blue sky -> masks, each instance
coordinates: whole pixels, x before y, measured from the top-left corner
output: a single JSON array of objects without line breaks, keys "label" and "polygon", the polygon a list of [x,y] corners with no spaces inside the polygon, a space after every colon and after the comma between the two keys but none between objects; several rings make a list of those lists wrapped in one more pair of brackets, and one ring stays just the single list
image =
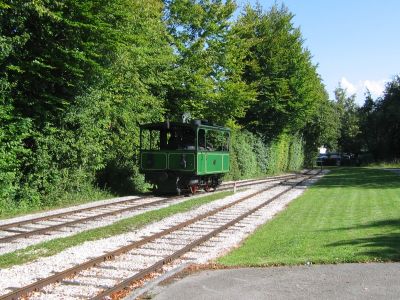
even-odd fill
[{"label": "blue sky", "polygon": [[[319,65],[318,70],[330,95],[333,99],[333,90],[337,87],[339,82],[347,89],[349,94],[357,94],[356,102],[362,104],[364,100],[364,93],[367,86],[375,98],[381,95],[386,82],[392,79],[394,75],[400,74],[400,0],[277,0],[277,4],[284,3],[294,15],[294,25],[300,28],[305,40],[305,45],[313,55],[313,61]],[[276,1],[268,0],[259,0],[260,5],[266,10]],[[253,5],[258,1],[237,0],[238,5],[242,8],[247,2]]]}]

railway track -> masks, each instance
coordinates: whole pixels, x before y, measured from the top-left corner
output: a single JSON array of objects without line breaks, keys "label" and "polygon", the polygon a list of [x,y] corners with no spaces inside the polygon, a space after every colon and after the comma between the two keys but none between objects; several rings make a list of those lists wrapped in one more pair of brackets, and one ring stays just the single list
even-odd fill
[{"label": "railway track", "polygon": [[[275,200],[289,192],[296,186],[318,174],[305,175],[295,181],[291,178],[284,179],[283,181],[255,191],[249,191],[247,195],[222,206],[179,223],[171,225],[159,232],[148,235],[127,245],[45,278],[39,280],[27,286],[13,289],[13,292],[0,296],[0,300],[18,299],[27,295],[33,299],[55,299],[59,298],[70,299],[76,298],[105,299],[111,295],[131,285],[133,281],[141,280],[153,272],[155,272],[167,264],[181,257],[190,251],[219,234],[227,230],[233,230],[248,218]],[[44,288],[44,293],[31,293]],[[68,290],[68,296],[63,295]]]},{"label": "railway track", "polygon": [[[179,196],[164,198],[150,196],[146,197],[133,197],[126,199],[109,203],[83,208],[73,210],[49,215],[0,225],[0,250],[2,244],[11,242],[37,235],[48,235],[52,232],[56,232],[71,227],[112,216],[129,212],[153,209],[182,200],[186,196]],[[287,175],[257,180],[245,180],[237,183],[237,188],[243,188],[251,185],[258,184],[279,180],[283,180],[296,177],[298,175]],[[234,183],[222,184],[218,191],[228,190],[232,188]]]}]

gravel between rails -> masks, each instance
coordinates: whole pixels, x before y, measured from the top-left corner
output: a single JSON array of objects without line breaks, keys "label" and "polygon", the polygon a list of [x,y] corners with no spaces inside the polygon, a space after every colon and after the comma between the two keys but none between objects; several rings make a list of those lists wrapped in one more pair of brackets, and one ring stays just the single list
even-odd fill
[{"label": "gravel between rails", "polygon": [[178,269],[183,265],[191,263],[198,264],[208,263],[214,261],[219,257],[227,253],[232,249],[239,246],[244,239],[252,233],[260,226],[272,219],[276,214],[285,209],[290,202],[300,196],[309,186],[313,184],[326,174],[330,172],[329,170],[323,170],[320,175],[306,181],[253,214],[249,216],[230,228],[222,232],[186,254],[179,259],[165,266],[156,274],[154,279],[146,284],[138,290],[134,290],[123,298],[126,300],[133,300],[147,292],[150,295],[157,294],[158,289],[157,284],[153,284],[152,281],[155,281],[169,270]]},{"label": "gravel between rails", "polygon": [[[149,211],[169,206],[172,202],[165,203],[138,209],[132,208],[132,211],[117,214],[90,221],[84,223],[76,224],[70,227],[63,227],[55,231],[48,232],[51,234],[32,235],[27,238],[22,238],[6,243],[0,243],[0,255],[12,252],[36,244],[53,239],[71,236],[80,232],[113,224],[118,221],[127,218]],[[49,221],[41,221],[40,224],[34,225],[38,228],[42,225],[46,225],[59,224],[54,220]],[[179,203],[188,200],[188,198],[182,198],[173,202],[174,203]],[[151,201],[155,201],[163,198],[152,198]],[[143,203],[147,201],[151,204],[150,200],[145,200]],[[32,229],[34,226],[29,225]]]},{"label": "gravel between rails", "polygon": [[[78,246],[70,248],[54,256],[41,258],[33,262],[23,265],[0,270],[0,293],[4,294],[11,291],[7,287],[14,287],[23,286],[34,282],[39,278],[43,278],[52,274],[88,260],[89,258],[101,255],[107,252],[121,247],[128,244],[131,241],[140,240],[143,236],[147,236],[153,233],[158,232],[172,224],[176,224],[231,202],[238,198],[247,194],[251,194],[254,190],[246,190],[220,200],[215,201],[191,211],[174,215],[163,220],[149,225],[141,229],[128,233],[115,236],[110,238],[87,242]],[[273,184],[269,181],[268,184],[257,186],[258,189]]]},{"label": "gravel between rails", "polygon": [[[89,269],[83,277],[81,273],[73,278],[73,286],[82,286],[82,289],[76,288],[72,291],[69,287],[71,283],[69,280],[66,285],[63,280],[61,285],[51,285],[45,288],[43,292],[35,294],[31,299],[44,299],[48,298],[61,299],[79,298],[84,294],[86,299],[93,297],[101,291],[105,287],[110,284],[110,278],[121,278],[111,280],[112,286],[121,281],[124,276],[126,271],[130,272],[130,276],[134,275],[139,270],[147,268],[162,258],[169,256],[176,250],[197,239],[204,234],[192,232],[192,228],[203,228],[203,225],[208,225],[208,232],[210,232],[218,226],[227,223],[223,219],[232,220],[242,213],[264,202],[265,194],[268,193],[269,198],[288,188],[284,186],[279,186],[272,190],[251,198],[243,202],[216,214],[215,218],[219,218],[219,222],[213,222],[214,218],[206,218],[191,225],[186,228],[178,230],[162,238],[155,240],[158,242],[149,242],[145,247],[141,247],[134,249],[123,255],[116,257],[115,260],[105,262],[100,264],[101,272],[94,271]],[[168,242],[166,238],[174,240],[182,245],[172,249],[166,249],[165,246]],[[90,279],[86,278],[91,275]]]},{"label": "gravel between rails", "polygon": [[[109,199],[99,200],[79,205],[64,208],[48,210],[46,211],[31,214],[27,214],[22,216],[12,218],[0,219],[0,226],[16,222],[28,220],[37,218],[50,216],[56,214],[73,211],[79,209],[92,208],[100,205],[107,204],[111,204],[122,201],[141,198],[143,196],[125,196],[121,197],[117,197]],[[239,184],[242,182],[246,182],[249,180],[240,180],[236,181],[227,181],[222,184],[232,184],[235,182]],[[294,173],[285,173],[278,176],[296,175]],[[260,180],[267,179],[265,178],[260,178]],[[197,196],[202,196],[205,194],[201,194]],[[307,170],[303,170],[300,172],[304,172]],[[271,179],[274,177],[270,177]]]},{"label": "gravel between rails", "polygon": [[121,201],[140,198],[140,196],[126,196],[122,197],[118,197],[110,199],[100,200],[80,205],[64,208],[52,210],[31,214],[21,216],[12,218],[0,220],[0,225],[5,225],[10,223],[28,220],[41,217],[45,217],[60,213],[68,212],[73,211],[77,209],[81,209],[94,207],[105,204],[110,204]]},{"label": "gravel between rails", "polygon": [[[58,238],[67,237],[78,233],[84,231],[100,227],[109,225],[117,221],[127,218],[149,211],[165,207],[172,204],[183,202],[190,198],[181,198],[164,204],[160,204],[156,206],[150,206],[146,208],[136,209],[132,208],[132,211],[120,213],[106,217],[103,217],[98,220],[94,220],[79,224],[79,223],[72,226],[59,228],[58,230],[49,232],[50,234],[33,235],[26,238],[22,238],[6,243],[0,243],[0,255],[12,252],[36,244]],[[57,213],[72,211],[85,208],[94,208],[99,205],[116,203],[120,206],[123,205],[117,203],[123,200],[137,199],[141,197],[134,197],[128,196],[126,197],[122,197],[99,201],[78,206],[25,216],[7,220],[0,221],[0,225],[8,224],[19,221],[28,220],[39,217],[46,216],[50,216]],[[64,222],[66,221],[64,217],[64,220],[56,220],[40,221],[40,223],[34,224],[27,224],[17,228],[21,231],[28,231],[34,229],[38,229],[47,226]],[[73,216],[77,217],[78,214],[82,217],[100,213],[100,211],[107,212],[106,208],[99,210],[94,210],[90,212],[74,213]],[[138,204],[160,200],[165,198],[157,197],[153,197],[148,199],[139,200]],[[13,232],[2,232],[0,237],[4,237],[13,235]],[[205,196],[207,194],[200,194],[193,196],[189,199]],[[292,174],[284,174],[279,176],[294,175]],[[249,180],[236,181],[239,182],[246,182]],[[254,180],[254,184],[257,184],[258,180]],[[228,182],[228,184],[233,182]]]},{"label": "gravel between rails", "polygon": [[[51,275],[51,273],[70,267],[91,257],[100,255],[115,248],[126,245],[128,240],[137,240],[151,232],[157,232],[166,227],[183,221],[202,213],[223,205],[254,191],[254,189],[238,193],[232,196],[214,202],[187,213],[175,215],[160,222],[155,223],[135,232],[93,242],[89,242],[67,250],[52,257],[44,258],[32,263],[22,266],[17,266],[0,271],[0,290],[4,290],[3,294],[10,291],[5,288],[26,285],[40,278]],[[293,190],[286,195],[275,201],[255,214],[247,218],[235,226],[222,233],[200,247],[201,251],[195,250],[185,256],[190,259],[200,262],[204,262],[217,256],[238,243],[259,225],[271,218],[275,213],[284,208],[287,203],[303,192],[301,187]],[[61,289],[61,294],[63,299],[80,298],[95,294],[99,287],[106,287],[112,285],[110,279],[97,279],[89,285],[87,281],[94,278],[81,280],[81,276],[94,276],[93,269],[80,273],[80,281],[73,279],[65,285],[56,284],[45,289],[45,293],[34,294],[34,299],[54,299],[54,289]],[[107,262],[111,268],[106,277],[122,278],[134,270],[124,270],[124,264],[119,266],[114,262]],[[143,256],[143,252],[137,253],[133,258],[131,251],[127,260],[138,263],[137,267],[151,264],[154,258]],[[152,245],[153,249],[148,249],[148,254],[159,254],[174,249],[174,245],[161,244]],[[273,192],[265,192],[262,194],[276,194],[286,187],[276,188]],[[176,266],[165,266],[165,269],[170,269]],[[81,287],[82,283],[87,285]],[[232,213],[236,212],[233,208]],[[123,258],[124,254],[119,260]]]}]

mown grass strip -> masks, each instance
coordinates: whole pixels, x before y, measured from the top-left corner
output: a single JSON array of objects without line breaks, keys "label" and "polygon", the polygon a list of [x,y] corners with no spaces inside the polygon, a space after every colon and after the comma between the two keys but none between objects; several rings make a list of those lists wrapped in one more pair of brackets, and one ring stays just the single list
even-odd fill
[{"label": "mown grass strip", "polygon": [[334,263],[384,261],[400,261],[400,176],[387,171],[364,168],[339,168],[334,170],[309,189],[300,197],[292,202],[286,210],[279,214],[276,218],[262,226],[239,247],[227,255],[219,259],[219,263],[230,266],[236,265],[243,266],[289,265],[311,263]]},{"label": "mown grass strip", "polygon": [[400,161],[398,160],[390,162],[379,162],[368,164],[368,166],[366,167],[375,168],[400,168]]},{"label": "mown grass strip", "polygon": [[106,226],[85,231],[69,237],[60,238],[44,242],[10,253],[0,255],[0,268],[5,268],[10,266],[23,264],[34,260],[38,258],[54,255],[66,249],[83,243],[87,241],[92,241],[113,236],[131,231],[173,215],[179,213],[185,212],[200,206],[228,196],[233,193],[229,191],[215,193],[202,197],[190,199],[186,201],[163,208],[151,211],[118,221],[113,224]]}]

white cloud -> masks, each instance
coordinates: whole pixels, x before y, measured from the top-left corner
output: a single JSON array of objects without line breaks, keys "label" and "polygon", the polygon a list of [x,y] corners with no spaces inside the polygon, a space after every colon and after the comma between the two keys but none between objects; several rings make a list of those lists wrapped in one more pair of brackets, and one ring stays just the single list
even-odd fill
[{"label": "white cloud", "polygon": [[367,89],[371,92],[372,97],[375,98],[382,96],[385,88],[385,84],[389,81],[388,79],[372,80],[361,80],[357,83],[353,83],[349,81],[346,77],[341,77],[340,83],[343,88],[347,89],[347,93],[351,95],[356,94],[356,103],[363,104],[365,97],[365,93]]},{"label": "white cloud", "polygon": [[353,84],[344,77],[343,76],[340,82],[340,83],[343,89],[344,88],[348,90],[346,91],[350,94],[356,94],[359,88],[355,85]]},{"label": "white cloud", "polygon": [[370,80],[365,80],[363,83],[364,89],[364,91],[366,87],[370,91],[373,96],[377,97],[382,95],[385,88],[385,85],[388,80],[383,79],[381,80],[376,81]]}]

